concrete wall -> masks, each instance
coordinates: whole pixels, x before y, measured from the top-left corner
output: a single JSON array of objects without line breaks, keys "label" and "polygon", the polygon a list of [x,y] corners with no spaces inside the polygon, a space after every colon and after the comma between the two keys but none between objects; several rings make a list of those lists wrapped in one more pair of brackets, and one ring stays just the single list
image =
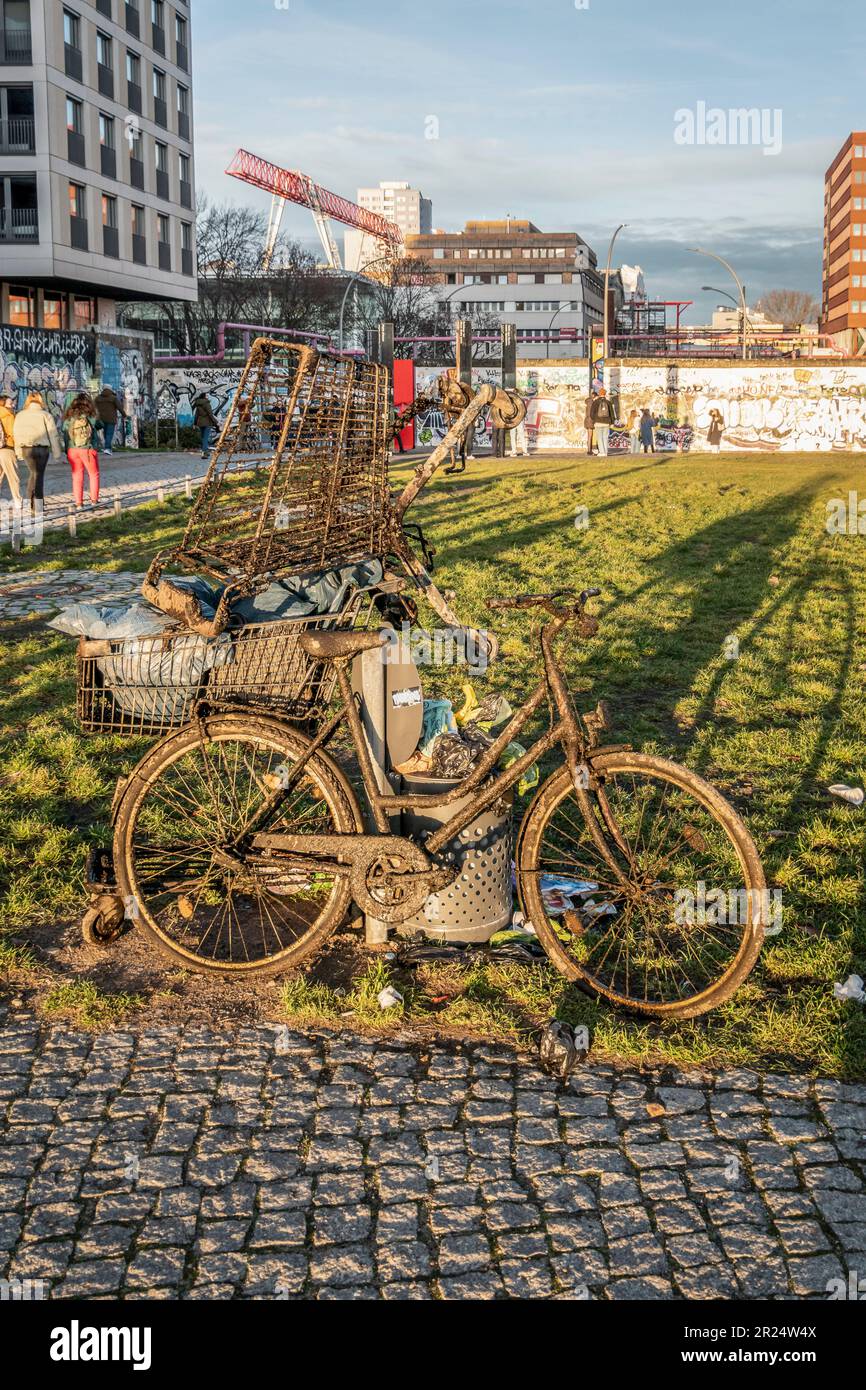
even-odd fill
[{"label": "concrete wall", "polygon": [[105,330],[85,333],[23,328],[0,324],[0,385],[4,393],[14,394],[21,406],[27,391],[41,391],[54,415],[60,416],[73,396],[80,390],[95,392],[105,383],[118,393],[128,417],[127,442],[134,447],[138,441],[138,420],[149,412],[153,394],[153,341],[151,335]]},{"label": "concrete wall", "polygon": [[[705,450],[710,409],[720,409],[725,422],[722,450],[769,452],[800,450],[815,451],[866,450],[866,361],[859,363],[810,365],[712,364],[669,365],[663,362],[636,362],[611,367],[610,390],[619,396],[621,420],[634,408],[648,407],[654,415],[678,422],[693,450]],[[585,448],[583,423],[589,376],[586,363],[538,363],[518,362],[518,389],[530,399],[526,427],[532,449]],[[182,423],[191,418],[190,402],[201,389],[207,391],[218,414],[226,410],[241,376],[240,366],[156,368],[155,374],[160,414],[173,420],[176,410]],[[436,409],[418,418],[418,443],[431,448],[445,434],[446,422]],[[416,369],[416,394],[434,387],[442,366]],[[473,370],[473,381],[498,381],[498,368],[481,366]]]}]

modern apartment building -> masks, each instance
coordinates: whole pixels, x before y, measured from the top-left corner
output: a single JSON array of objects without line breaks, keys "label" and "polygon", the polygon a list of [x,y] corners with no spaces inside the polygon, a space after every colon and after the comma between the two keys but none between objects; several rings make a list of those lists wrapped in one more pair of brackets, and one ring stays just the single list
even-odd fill
[{"label": "modern apartment building", "polygon": [[0,0],[0,323],[35,328],[78,329],[115,323],[116,300],[197,299],[189,0]]},{"label": "modern apartment building", "polygon": [[824,211],[824,234],[821,331],[826,334],[846,333],[861,341],[866,339],[866,187],[866,131],[850,134],[825,174]]},{"label": "modern apartment building", "polygon": [[[515,323],[519,354],[523,357],[583,355],[589,330],[603,319],[603,277],[598,273],[596,252],[575,232],[545,233],[529,220],[508,219],[493,221],[468,221],[461,233],[438,232],[407,237],[407,252],[425,261],[435,273],[440,294],[449,307],[451,316],[475,316]],[[551,355],[547,339],[552,334],[559,343]]]},{"label": "modern apartment building", "polygon": [[[430,232],[432,228],[432,202],[407,182],[385,181],[376,188],[358,188],[357,201],[362,208],[376,213],[397,224],[405,236]],[[359,271],[382,254],[381,243],[359,230],[347,229],[344,242],[344,263],[347,270]]]}]

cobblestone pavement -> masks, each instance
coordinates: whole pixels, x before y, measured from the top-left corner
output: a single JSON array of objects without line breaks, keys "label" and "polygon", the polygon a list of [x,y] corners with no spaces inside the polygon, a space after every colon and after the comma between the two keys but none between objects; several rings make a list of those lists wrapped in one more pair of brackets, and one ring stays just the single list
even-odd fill
[{"label": "cobblestone pavement", "polygon": [[112,602],[127,598],[140,598],[144,574],[124,571],[108,572],[81,570],[42,571],[29,570],[0,578],[0,621],[34,615],[48,616],[75,602]]},{"label": "cobblestone pavement", "polygon": [[548,1297],[635,1298],[828,1298],[827,1281],[866,1274],[866,1195],[863,1181],[866,1086],[781,1076],[654,1074],[588,1065],[563,1086],[511,1051],[479,1045],[446,1047],[336,1035],[307,1036],[271,1025],[224,1036],[203,1028],[89,1035],[13,1017],[0,1027],[0,1089],[3,1135],[0,1151],[0,1260],[3,1277],[45,1280],[53,1297],[454,1299]]}]

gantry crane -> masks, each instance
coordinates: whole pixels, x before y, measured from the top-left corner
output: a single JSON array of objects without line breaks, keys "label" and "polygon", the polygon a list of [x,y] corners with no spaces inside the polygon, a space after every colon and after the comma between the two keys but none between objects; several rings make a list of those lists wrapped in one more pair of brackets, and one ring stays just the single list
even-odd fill
[{"label": "gantry crane", "polygon": [[398,253],[403,245],[403,235],[399,226],[374,212],[363,208],[315,183],[308,175],[275,165],[241,148],[225,172],[269,193],[272,198],[263,268],[270,268],[286,203],[291,202],[310,209],[330,267],[338,270],[342,268],[338,249],[330,228],[330,218],[371,235],[383,243],[387,252]]}]

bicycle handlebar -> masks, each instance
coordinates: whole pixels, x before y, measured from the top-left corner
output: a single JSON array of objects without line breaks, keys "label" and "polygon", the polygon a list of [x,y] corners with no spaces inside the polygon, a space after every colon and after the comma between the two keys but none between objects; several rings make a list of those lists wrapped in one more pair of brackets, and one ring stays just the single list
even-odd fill
[{"label": "bicycle handlebar", "polygon": [[543,608],[555,617],[575,617],[581,615],[588,599],[601,595],[600,588],[590,588],[581,592],[575,603],[564,608],[555,606],[559,600],[575,598],[575,590],[562,590],[549,594],[537,594],[510,596],[488,599],[485,604],[490,610],[511,609],[525,610],[535,608]]}]

